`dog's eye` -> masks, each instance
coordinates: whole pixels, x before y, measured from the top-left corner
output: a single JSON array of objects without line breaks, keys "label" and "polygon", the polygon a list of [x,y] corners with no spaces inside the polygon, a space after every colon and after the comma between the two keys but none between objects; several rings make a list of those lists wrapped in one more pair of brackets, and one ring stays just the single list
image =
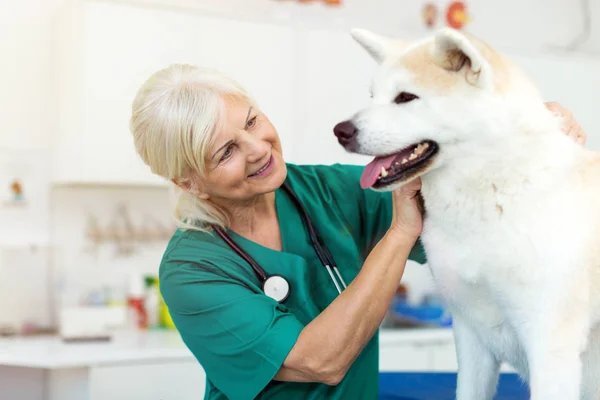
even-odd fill
[{"label": "dog's eye", "polygon": [[393,101],[397,104],[406,103],[418,98],[419,97],[411,93],[405,92],[401,92]]}]

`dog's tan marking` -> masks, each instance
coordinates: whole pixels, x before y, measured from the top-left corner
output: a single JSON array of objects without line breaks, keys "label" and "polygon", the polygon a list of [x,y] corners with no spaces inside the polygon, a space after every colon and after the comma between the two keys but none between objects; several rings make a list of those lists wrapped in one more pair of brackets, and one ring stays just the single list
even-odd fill
[{"label": "dog's tan marking", "polygon": [[497,192],[497,188],[495,184],[492,183],[492,188],[495,194]]},{"label": "dog's tan marking", "polygon": [[432,44],[418,46],[399,58],[398,66],[406,68],[411,71],[414,78],[414,83],[421,87],[425,87],[436,93],[445,94],[451,92],[454,87],[459,84],[460,80],[458,76],[450,73],[433,61],[432,53]]},{"label": "dog's tan marking", "polygon": [[[473,85],[479,76],[479,71],[472,71],[470,61],[460,50],[451,50],[446,53],[446,58],[440,62],[435,60],[433,55],[434,47],[433,42],[430,41],[412,49],[400,57],[396,65],[408,69],[414,77],[416,85],[427,88],[438,94],[446,94],[450,92],[460,83],[465,81]],[[466,35],[490,65],[493,71],[495,89],[501,93],[507,92],[510,86],[509,73],[512,66],[506,58],[482,41],[469,35]]]},{"label": "dog's tan marking", "polygon": [[503,214],[503,207],[501,205],[497,204],[496,203],[496,208],[500,216]]}]

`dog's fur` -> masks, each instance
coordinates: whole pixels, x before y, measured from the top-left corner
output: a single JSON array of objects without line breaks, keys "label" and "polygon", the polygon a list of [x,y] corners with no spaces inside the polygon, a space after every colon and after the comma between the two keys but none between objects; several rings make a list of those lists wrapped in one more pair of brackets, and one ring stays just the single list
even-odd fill
[{"label": "dog's fur", "polygon": [[[515,368],[530,385],[532,400],[600,399],[600,155],[585,148],[561,132],[561,121],[548,110],[536,88],[520,70],[504,56],[479,39],[450,29],[443,29],[421,42],[407,43],[382,37],[364,30],[353,30],[352,35],[380,64],[372,86],[373,103],[350,118],[358,132],[350,143],[343,143],[348,151],[374,156],[390,154],[426,139],[437,141],[440,150],[429,164],[416,174],[380,190],[392,190],[418,177],[422,179],[422,193],[426,210],[422,236],[429,267],[452,315],[459,367],[457,386],[458,400],[485,400],[494,398],[500,365],[505,362]],[[402,91],[416,94],[420,98],[404,104],[394,104],[394,98]]]}]

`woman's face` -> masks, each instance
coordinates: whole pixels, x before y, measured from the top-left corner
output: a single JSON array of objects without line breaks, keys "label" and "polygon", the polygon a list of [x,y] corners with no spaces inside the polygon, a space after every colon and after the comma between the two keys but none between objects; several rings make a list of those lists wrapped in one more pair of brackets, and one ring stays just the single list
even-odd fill
[{"label": "woman's face", "polygon": [[201,196],[222,205],[234,202],[242,202],[250,200],[260,195],[274,191],[284,182],[287,171],[282,155],[281,143],[277,132],[266,115],[243,100],[227,100],[226,105],[226,111],[225,120],[221,130],[217,133],[214,141],[207,154],[206,165],[206,175],[201,181]]}]

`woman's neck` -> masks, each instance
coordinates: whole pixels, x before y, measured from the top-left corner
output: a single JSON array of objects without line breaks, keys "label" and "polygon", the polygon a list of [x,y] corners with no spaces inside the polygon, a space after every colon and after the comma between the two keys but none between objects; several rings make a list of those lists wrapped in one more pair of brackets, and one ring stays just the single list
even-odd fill
[{"label": "woman's neck", "polygon": [[275,201],[275,193],[271,192],[257,197],[248,202],[231,204],[224,207],[229,217],[230,223],[229,228],[238,234],[262,245],[277,250],[281,250],[281,241],[279,225]]}]

